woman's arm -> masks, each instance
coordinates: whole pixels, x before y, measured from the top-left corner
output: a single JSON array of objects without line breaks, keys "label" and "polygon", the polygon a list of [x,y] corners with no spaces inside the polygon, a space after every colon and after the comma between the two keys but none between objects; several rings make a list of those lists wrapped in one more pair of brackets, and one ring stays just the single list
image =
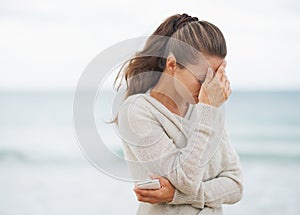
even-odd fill
[{"label": "woman's arm", "polygon": [[239,162],[239,158],[233,147],[232,147],[229,142],[223,143],[228,147],[225,153],[226,153],[226,165],[222,172],[215,178],[206,181],[194,182],[196,183],[200,183],[198,190],[191,194],[186,194],[174,188],[170,182],[167,179],[159,177],[164,189],[158,190],[146,191],[148,190],[135,189],[136,194],[139,200],[140,201],[152,203],[165,203],[177,205],[184,204],[190,204],[194,207],[199,208],[203,208],[204,206],[213,207],[219,207],[223,204],[233,204],[239,201],[242,197],[243,188],[242,181],[242,175],[241,168]]},{"label": "woman's arm", "polygon": [[183,204],[190,204],[197,208],[203,208],[204,206],[213,207],[219,207],[223,204],[233,204],[241,200],[243,191],[242,178],[242,174],[238,159],[237,156],[217,177],[207,181],[201,182],[199,188],[192,194],[186,194],[176,189],[174,194],[173,199],[169,204],[176,204],[174,205]]},{"label": "woman's arm", "polygon": [[213,133],[212,124],[217,111],[217,108],[199,103],[195,105],[199,115],[199,121],[195,123],[188,139],[186,147],[180,149],[175,146],[172,139],[170,139],[154,117],[144,106],[141,106],[137,99],[131,104],[124,105],[119,111],[118,120],[119,132],[123,140],[137,159],[139,161],[139,165],[147,171],[149,175],[153,174],[167,177],[178,190],[184,193],[194,193],[200,184],[194,183],[201,177],[201,171],[195,171],[195,169],[199,169],[199,161],[208,143],[209,138]]}]

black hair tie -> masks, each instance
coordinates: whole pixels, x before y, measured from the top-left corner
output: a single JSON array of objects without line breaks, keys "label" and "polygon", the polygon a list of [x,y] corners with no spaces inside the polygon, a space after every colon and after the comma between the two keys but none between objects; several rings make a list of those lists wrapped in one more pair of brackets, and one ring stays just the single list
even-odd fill
[{"label": "black hair tie", "polygon": [[192,17],[185,13],[181,14],[183,15],[180,15],[174,23],[173,26],[174,32],[176,31],[187,23],[195,21],[198,21],[198,18],[196,17]]}]

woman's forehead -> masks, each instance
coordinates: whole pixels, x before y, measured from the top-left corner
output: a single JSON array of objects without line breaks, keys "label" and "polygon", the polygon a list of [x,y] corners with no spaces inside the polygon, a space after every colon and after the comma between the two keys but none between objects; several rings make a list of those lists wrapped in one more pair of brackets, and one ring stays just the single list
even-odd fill
[{"label": "woman's forehead", "polygon": [[218,57],[217,56],[203,55],[202,52],[199,58],[198,63],[198,64],[193,68],[199,71],[199,69],[202,70],[207,70],[209,67],[214,70],[212,71],[217,71],[217,70],[224,60],[224,58]]},{"label": "woman's forehead", "polygon": [[214,56],[205,56],[206,60],[207,60],[210,67],[213,67],[211,68],[215,71],[217,71],[217,70],[224,60],[224,58],[222,58]]},{"label": "woman's forehead", "polygon": [[224,59],[219,57],[209,56],[204,56],[202,55],[199,60],[199,63],[196,65],[189,65],[188,64],[187,69],[191,72],[200,80],[201,80],[205,77],[208,70],[208,68],[214,69],[213,70],[215,73],[219,67],[222,63]]}]

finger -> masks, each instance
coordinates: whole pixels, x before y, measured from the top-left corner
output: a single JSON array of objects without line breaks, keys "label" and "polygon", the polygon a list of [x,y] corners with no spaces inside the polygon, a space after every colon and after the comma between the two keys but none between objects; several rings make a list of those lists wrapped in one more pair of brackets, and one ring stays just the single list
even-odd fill
[{"label": "finger", "polygon": [[224,59],[223,61],[219,67],[218,66],[217,71],[221,69],[221,70],[225,70],[227,63],[226,59],[225,61]]},{"label": "finger", "polygon": [[225,79],[223,75],[217,76],[218,78],[217,79],[221,88],[225,89],[227,84],[227,80]]},{"label": "finger", "polygon": [[152,179],[157,179],[161,178],[161,176],[153,174],[151,174],[150,177]]},{"label": "finger", "polygon": [[218,69],[221,67],[226,68],[227,62],[226,60],[223,60],[221,64],[219,65]]},{"label": "finger", "polygon": [[230,96],[232,92],[231,87],[228,91],[228,98]]},{"label": "finger", "polygon": [[[145,192],[138,192],[140,191],[144,191],[142,190],[138,189],[140,190],[135,190],[135,191],[138,201],[152,203],[152,204],[157,203],[159,203],[159,198],[145,195],[142,194]],[[147,193],[146,191],[145,193]]]},{"label": "finger", "polygon": [[222,81],[226,82],[227,80],[228,82],[228,78],[226,73],[225,70],[222,76]]},{"label": "finger", "polygon": [[158,179],[160,181],[161,187],[164,179],[164,178],[160,176],[153,174],[149,176],[151,177],[149,178],[154,179]]},{"label": "finger", "polygon": [[216,68],[216,72],[222,67],[224,70],[226,68],[227,62],[226,60],[223,60],[220,65]]},{"label": "finger", "polygon": [[220,82],[224,81],[223,80],[223,76],[225,75],[225,71],[224,67],[220,66],[217,71],[215,76],[217,77]]},{"label": "finger", "polygon": [[227,89],[227,97],[229,97],[231,95],[232,91],[230,87]]},{"label": "finger", "polygon": [[230,86],[230,81],[228,79],[226,80],[228,85]]},{"label": "finger", "polygon": [[224,90],[225,94],[225,99],[227,100],[229,97],[231,93],[231,88],[230,87],[226,87]]},{"label": "finger", "polygon": [[158,200],[154,198],[141,196],[137,196],[138,201],[149,203],[153,204],[158,203],[160,202]]},{"label": "finger", "polygon": [[211,82],[211,81],[213,78],[214,76],[213,71],[209,66],[205,79],[204,84],[207,83]]},{"label": "finger", "polygon": [[225,69],[227,65],[227,61],[225,60],[224,59],[221,65],[222,65]]},{"label": "finger", "polygon": [[136,196],[138,201],[152,203],[153,204],[154,203],[158,203],[158,200],[154,198],[141,195],[140,193],[136,192]]},{"label": "finger", "polygon": [[160,177],[156,179],[159,179],[160,183],[162,187],[170,184],[169,180],[163,177]]},{"label": "finger", "polygon": [[147,197],[151,197],[158,198],[156,197],[160,196],[161,193],[160,190],[153,190],[139,189],[135,189],[135,192],[138,193],[143,196]]},{"label": "finger", "polygon": [[227,93],[225,88],[224,90],[223,88],[223,94],[225,101],[228,99]]},{"label": "finger", "polygon": [[224,87],[224,88],[228,86],[229,84],[230,86],[230,81],[229,81],[227,76],[225,72],[224,72],[222,76],[221,77],[221,81],[220,82],[222,87]]},{"label": "finger", "polygon": [[226,79],[226,81],[223,87],[222,88],[225,100],[227,100],[230,94],[230,86],[228,81]]},{"label": "finger", "polygon": [[230,87],[230,82],[227,80],[225,80],[224,88],[226,88]]}]

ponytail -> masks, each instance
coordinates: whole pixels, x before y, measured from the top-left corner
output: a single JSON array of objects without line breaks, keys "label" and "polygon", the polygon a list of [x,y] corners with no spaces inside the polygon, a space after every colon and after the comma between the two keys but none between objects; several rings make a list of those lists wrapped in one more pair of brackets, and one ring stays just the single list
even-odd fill
[{"label": "ponytail", "polygon": [[[179,14],[170,17],[165,20],[154,32],[147,40],[143,50],[139,52],[132,58],[128,62],[124,63],[119,72],[113,84],[116,85],[116,81],[120,78],[122,71],[125,71],[122,78],[124,77],[127,84],[127,88],[124,100],[129,96],[139,93],[145,93],[149,89],[155,85],[158,81],[165,66],[165,59],[162,57],[157,57],[160,56],[164,56],[167,43],[167,40],[163,39],[158,39],[154,36],[158,36],[171,37],[175,30],[174,25],[180,16]],[[120,82],[117,89],[118,91],[121,85]],[[156,56],[152,56],[150,55],[155,52]]]}]

